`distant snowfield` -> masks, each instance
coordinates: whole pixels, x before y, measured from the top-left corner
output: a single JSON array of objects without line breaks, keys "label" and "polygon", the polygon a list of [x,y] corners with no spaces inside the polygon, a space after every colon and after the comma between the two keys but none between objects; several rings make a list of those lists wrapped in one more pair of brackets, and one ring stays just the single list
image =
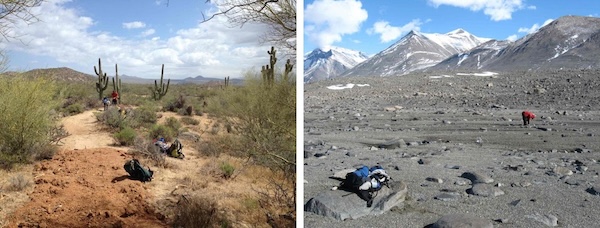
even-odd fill
[{"label": "distant snowfield", "polygon": [[349,83],[345,85],[339,84],[326,87],[331,90],[335,90],[350,89],[354,87],[355,86],[361,87],[370,86],[369,84],[357,84]]},{"label": "distant snowfield", "polygon": [[[486,71],[487,72],[475,73],[456,73],[456,75],[461,76],[470,76],[487,77],[497,77],[495,76],[499,74],[498,73]],[[437,79],[446,78],[450,78],[455,77],[452,75],[436,75],[432,76],[429,76],[430,79]]]}]

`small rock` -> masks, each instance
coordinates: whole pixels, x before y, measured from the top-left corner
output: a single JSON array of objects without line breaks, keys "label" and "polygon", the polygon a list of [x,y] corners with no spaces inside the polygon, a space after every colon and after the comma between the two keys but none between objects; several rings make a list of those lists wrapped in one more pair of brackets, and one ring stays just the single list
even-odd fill
[{"label": "small rock", "polygon": [[490,183],[495,182],[493,181],[495,180],[490,177],[483,175],[479,173],[471,172],[465,172],[460,176],[462,177],[471,180],[471,181],[473,184],[480,183]]},{"label": "small rock", "polygon": [[426,180],[431,182],[442,183],[443,183],[443,180],[440,178],[431,177],[427,177]]},{"label": "small rock", "polygon": [[448,165],[448,164],[444,166],[444,168],[453,169],[459,169],[462,167],[458,165]]},{"label": "small rock", "polygon": [[431,162],[430,160],[426,159],[419,159],[418,162],[418,164],[425,165],[430,164]]},{"label": "small rock", "polygon": [[346,156],[351,157],[357,157],[355,156],[357,155],[352,152],[348,152],[347,151]]},{"label": "small rock", "polygon": [[466,181],[467,180],[461,179],[457,180],[453,183],[456,185],[462,186],[470,184]]},{"label": "small rock", "polygon": [[379,150],[380,149],[374,146],[372,146],[371,145],[370,150],[373,151]]},{"label": "small rock", "polygon": [[553,174],[556,176],[569,176],[573,174],[573,172],[569,169],[565,167],[560,166],[553,168]]},{"label": "small rock", "polygon": [[535,220],[544,224],[544,225],[553,227],[558,225],[558,219],[556,216],[549,214],[539,215],[541,214],[537,213],[533,215],[527,215],[524,217],[529,218]]},{"label": "small rock", "polygon": [[391,112],[396,111],[396,108],[394,107],[386,107],[385,106],[384,111],[390,111]]},{"label": "small rock", "polygon": [[490,185],[484,184],[478,183],[480,184],[474,184],[471,189],[467,189],[467,193],[474,195],[486,197],[493,197],[497,196],[504,195],[504,192],[500,189],[496,187]]},{"label": "small rock", "polygon": [[469,214],[448,214],[443,216],[434,223],[429,227],[436,228],[493,228],[493,224],[489,221],[485,219],[477,217],[473,215]]},{"label": "small rock", "polygon": [[520,199],[513,201],[509,203],[510,205],[514,206],[518,206],[521,201]]},{"label": "small rock", "polygon": [[456,193],[443,193],[441,194],[436,196],[433,198],[439,200],[444,201],[458,201],[456,200],[460,199],[460,194]]},{"label": "small rock", "polygon": [[353,129],[355,131],[359,131],[359,127],[358,126],[354,126]]},{"label": "small rock", "polygon": [[591,187],[586,190],[587,192],[593,195],[597,195],[600,196],[600,184],[597,184]]}]

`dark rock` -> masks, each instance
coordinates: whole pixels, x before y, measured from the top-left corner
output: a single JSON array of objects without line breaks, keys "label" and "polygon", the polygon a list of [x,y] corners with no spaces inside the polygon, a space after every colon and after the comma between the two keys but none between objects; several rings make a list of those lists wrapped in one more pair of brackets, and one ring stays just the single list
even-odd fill
[{"label": "dark rock", "polygon": [[473,184],[480,183],[491,183],[495,180],[490,177],[483,175],[479,173],[471,172],[466,172],[462,174],[461,177],[471,180],[471,181]]},{"label": "dark rock", "polygon": [[471,189],[468,189],[467,192],[469,194],[486,197],[493,197],[497,196],[504,195],[504,192],[499,188],[489,185],[479,183],[481,184],[474,184]]},{"label": "dark rock", "polygon": [[326,191],[310,199],[304,206],[304,211],[310,212],[328,217],[334,218],[339,220],[352,219],[356,219],[364,216],[377,215],[383,214],[394,207],[401,206],[405,199],[407,192],[407,185],[400,181],[395,181],[389,184],[391,188],[384,187],[380,190],[375,198],[371,207],[367,207],[367,203],[356,194],[350,192],[338,190],[339,191]]},{"label": "dark rock", "polygon": [[419,159],[418,162],[418,164],[425,165],[430,164],[431,162],[430,160],[426,159]]}]

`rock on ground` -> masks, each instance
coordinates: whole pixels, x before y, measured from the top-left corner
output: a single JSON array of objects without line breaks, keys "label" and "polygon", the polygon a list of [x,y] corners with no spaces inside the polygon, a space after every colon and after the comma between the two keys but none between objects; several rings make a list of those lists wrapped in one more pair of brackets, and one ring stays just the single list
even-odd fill
[{"label": "rock on ground", "polygon": [[390,188],[385,187],[378,191],[374,199],[372,207],[367,207],[366,202],[355,193],[344,191],[326,191],[312,198],[305,204],[304,209],[305,211],[340,220],[351,219],[355,219],[369,215],[377,215],[382,214],[397,206],[402,206],[407,194],[407,186],[401,181],[395,181],[390,183],[389,182]]}]

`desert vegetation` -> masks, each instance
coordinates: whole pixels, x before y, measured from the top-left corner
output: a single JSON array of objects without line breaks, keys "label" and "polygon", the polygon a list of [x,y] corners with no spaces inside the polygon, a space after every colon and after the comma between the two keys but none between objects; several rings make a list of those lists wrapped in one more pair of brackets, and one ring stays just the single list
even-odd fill
[{"label": "desert vegetation", "polygon": [[[273,48],[267,52],[271,60],[259,71],[247,71],[242,86],[231,85],[228,78],[217,85],[171,84],[167,73],[162,68],[160,78],[154,85],[120,83],[116,64],[114,77],[102,69],[101,59],[94,68],[96,76],[86,76],[78,80],[47,80],[40,70],[38,75],[15,73],[0,78],[0,120],[4,123],[0,127],[0,163],[4,169],[9,170],[15,166],[33,163],[40,159],[51,159],[61,144],[61,139],[69,135],[60,125],[61,118],[92,111],[100,128],[114,138],[114,146],[126,148],[131,156],[140,158],[147,165],[166,172],[182,172],[188,182],[199,183],[205,181],[227,185],[242,181],[244,175],[264,179],[243,190],[248,194],[239,195],[234,203],[239,205],[232,209],[216,199],[205,201],[211,196],[199,194],[209,190],[211,184],[202,184],[179,196],[177,204],[161,213],[169,215],[168,220],[173,224],[179,224],[185,227],[225,227],[247,224],[262,226],[269,224],[288,227],[295,223],[295,106],[295,85],[292,63],[278,64],[277,51]],[[153,144],[153,139],[162,138],[169,142],[181,137],[188,154],[208,163],[194,172],[177,169],[186,165],[167,158]],[[113,81],[114,89],[119,91],[119,103],[104,109],[100,98],[107,96],[106,91],[110,86],[108,81]],[[16,191],[31,186],[30,181],[20,176],[10,178],[9,190]],[[246,218],[234,215],[241,212],[249,214]],[[196,162],[196,160],[184,160],[183,162]],[[64,74],[63,79],[72,76]]]}]

